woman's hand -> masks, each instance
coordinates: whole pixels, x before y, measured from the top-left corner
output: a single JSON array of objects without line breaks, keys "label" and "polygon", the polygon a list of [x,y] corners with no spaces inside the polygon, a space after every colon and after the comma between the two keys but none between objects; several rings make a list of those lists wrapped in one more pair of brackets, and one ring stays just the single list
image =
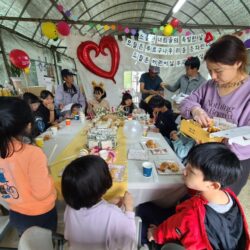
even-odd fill
[{"label": "woman's hand", "polygon": [[208,115],[203,109],[199,107],[194,107],[196,108],[193,108],[191,112],[194,120],[198,122],[203,127],[207,127],[211,125],[212,124],[212,120]]},{"label": "woman's hand", "polygon": [[50,103],[45,106],[51,111],[54,111],[55,108],[54,103]]}]

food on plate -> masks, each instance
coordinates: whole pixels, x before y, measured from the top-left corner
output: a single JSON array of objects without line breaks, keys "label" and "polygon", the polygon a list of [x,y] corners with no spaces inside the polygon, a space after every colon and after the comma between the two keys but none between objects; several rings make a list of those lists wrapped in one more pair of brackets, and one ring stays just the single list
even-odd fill
[{"label": "food on plate", "polygon": [[146,143],[146,146],[151,149],[153,149],[157,148],[157,147],[156,143],[152,140],[148,140]]},{"label": "food on plate", "polygon": [[211,126],[207,128],[207,132],[212,133],[216,132],[221,131],[219,128],[212,126]]},{"label": "food on plate", "polygon": [[47,141],[51,139],[51,135],[47,134],[45,134],[43,138],[44,141]]},{"label": "food on plate", "polygon": [[159,167],[158,169],[162,172],[165,172],[167,169],[172,171],[173,172],[178,172],[179,170],[179,166],[174,162],[162,162]]}]

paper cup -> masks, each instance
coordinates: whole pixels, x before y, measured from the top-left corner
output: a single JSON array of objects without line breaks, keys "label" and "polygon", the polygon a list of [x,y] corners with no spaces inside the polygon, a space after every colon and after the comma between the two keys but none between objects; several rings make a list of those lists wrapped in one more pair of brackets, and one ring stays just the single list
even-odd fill
[{"label": "paper cup", "polygon": [[79,157],[85,156],[89,154],[88,150],[86,149],[81,149],[79,152]]},{"label": "paper cup", "polygon": [[55,136],[56,136],[58,130],[57,127],[52,126],[51,129],[52,135]]},{"label": "paper cup", "polygon": [[100,150],[99,152],[99,156],[105,160],[109,159],[108,158],[108,153],[110,153],[106,150]]},{"label": "paper cup", "polygon": [[146,126],[143,126],[143,136],[146,137],[148,133],[148,128],[150,127]]},{"label": "paper cup", "polygon": [[150,177],[152,175],[153,163],[149,162],[143,162],[142,166],[143,168],[143,176],[148,177]]},{"label": "paper cup", "polygon": [[37,146],[42,148],[44,145],[44,141],[42,137],[37,137],[36,139],[35,137],[35,142]]},{"label": "paper cup", "polygon": [[65,121],[65,125],[68,126],[72,125],[71,124],[71,120],[70,119],[66,119]]}]

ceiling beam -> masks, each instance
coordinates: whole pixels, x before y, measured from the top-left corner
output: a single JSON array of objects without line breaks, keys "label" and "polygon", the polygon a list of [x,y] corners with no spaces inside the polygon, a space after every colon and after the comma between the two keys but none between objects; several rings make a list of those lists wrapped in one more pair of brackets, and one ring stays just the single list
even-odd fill
[{"label": "ceiling beam", "polygon": [[[104,21],[90,20],[92,21],[84,20],[80,20],[76,21],[72,20],[67,20],[67,23],[72,24],[87,24],[90,22],[94,24],[98,24],[102,25],[109,24],[118,24],[125,25],[136,28],[152,28],[156,26],[161,26],[161,22],[150,23],[140,22],[122,22],[108,21]],[[192,29],[212,29],[210,30],[219,29],[248,29],[250,25],[225,25],[205,24],[190,24],[186,23],[181,25],[183,28]],[[61,21],[61,19],[52,19],[32,18],[28,18],[20,17],[22,18],[14,17],[10,17],[0,16],[0,20],[16,21],[27,22],[43,22],[48,21],[56,23],[57,22]]]}]

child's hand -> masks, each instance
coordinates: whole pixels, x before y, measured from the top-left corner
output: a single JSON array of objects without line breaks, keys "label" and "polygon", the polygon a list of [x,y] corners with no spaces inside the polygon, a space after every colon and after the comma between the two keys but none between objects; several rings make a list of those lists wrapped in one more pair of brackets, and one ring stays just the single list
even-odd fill
[{"label": "child's hand", "polygon": [[149,228],[148,229],[147,235],[149,243],[150,242],[155,240],[154,237],[154,233],[157,227],[156,225],[151,224]]},{"label": "child's hand", "polygon": [[179,138],[177,133],[178,132],[174,130],[170,132],[170,139],[172,139],[174,141],[178,140]]},{"label": "child's hand", "polygon": [[112,198],[110,201],[109,199],[109,203],[116,205],[119,207],[121,207],[123,204],[123,197],[116,197]]},{"label": "child's hand", "polygon": [[55,107],[54,108],[54,103],[50,103],[45,106],[51,111],[54,111]]},{"label": "child's hand", "polygon": [[134,205],[133,199],[132,195],[128,192],[126,191],[123,198],[123,204],[125,207],[125,211],[133,211]]}]

